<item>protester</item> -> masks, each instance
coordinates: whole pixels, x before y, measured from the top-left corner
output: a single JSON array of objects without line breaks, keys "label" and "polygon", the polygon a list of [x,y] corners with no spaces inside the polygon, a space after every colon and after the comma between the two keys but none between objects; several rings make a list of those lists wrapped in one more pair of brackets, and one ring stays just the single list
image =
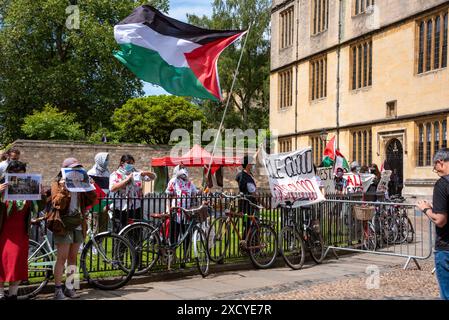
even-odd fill
[{"label": "protester", "polygon": [[0,165],[0,180],[3,180],[9,163],[12,161],[18,161],[20,158],[20,150],[16,148],[12,147],[14,148],[9,149],[3,157],[6,156],[6,159],[1,162]]},{"label": "protester", "polygon": [[[77,256],[80,246],[83,242],[86,236],[87,224],[85,217],[86,208],[94,204],[97,197],[95,191],[83,192],[69,192],[62,177],[61,171],[51,185],[51,194],[53,210],[58,210],[65,227],[63,234],[54,234],[54,239],[57,249],[57,261],[54,269],[55,285],[55,290],[54,299],[59,300],[64,300],[67,298],[77,298],[79,297],[74,288],[65,287],[65,290],[62,289],[62,279],[65,265],[67,261],[67,268],[66,272],[68,277],[77,270]],[[81,162],[74,158],[66,158],[62,164],[62,168],[82,168]]]},{"label": "protester", "polygon": [[153,180],[157,177],[153,172],[147,171],[139,171],[134,167],[135,161],[132,155],[126,154],[121,157],[118,169],[110,175],[109,189],[114,200],[112,205],[114,232],[118,233],[122,228],[128,224],[128,219],[142,219],[142,206],[141,202],[142,194],[142,178],[145,180]]},{"label": "protester", "polygon": [[[44,207],[45,199],[39,202],[22,200],[12,201],[3,201],[3,195],[8,185],[4,183],[0,185],[0,285],[0,300],[17,300],[18,287],[22,281],[28,281],[28,254],[31,219],[37,217],[40,208]],[[19,161],[11,160],[6,170],[6,173],[26,173],[26,164]],[[4,287],[5,282],[9,282],[9,289],[8,296],[5,296]]]},{"label": "protester", "polygon": [[417,202],[417,207],[433,221],[436,226],[435,255],[435,264],[436,274],[440,289],[440,295],[442,299],[449,300],[449,225],[448,221],[449,207],[449,148],[443,148],[436,153],[433,159],[434,166],[433,171],[441,178],[434,184],[433,197],[433,205],[424,199]]},{"label": "protester", "polygon": [[[248,200],[254,203],[258,202],[257,201],[257,186],[253,174],[254,167],[253,164],[253,157],[247,155],[243,157],[242,166],[243,170],[238,173],[236,180],[238,182],[239,192],[244,194]],[[239,211],[245,214],[252,215],[257,214],[257,209],[252,206],[245,200],[240,200],[238,204]],[[246,219],[244,226],[244,233],[245,235],[251,223],[251,219]]]},{"label": "protester", "polygon": [[335,190],[337,194],[344,194],[346,193],[347,181],[344,177],[344,172],[343,168],[337,168],[335,177],[334,181],[335,185]]},{"label": "protester", "polygon": [[108,227],[108,210],[107,203],[100,201],[105,198],[109,192],[109,183],[110,173],[108,168],[109,160],[109,153],[102,152],[96,154],[94,159],[95,163],[93,167],[87,172],[90,178],[93,179],[96,190],[97,196],[97,204],[89,211],[88,218],[88,224],[89,230],[93,230],[95,232],[93,233],[107,231]]},{"label": "protester", "polygon": [[[189,180],[189,174],[187,168],[182,165],[179,165],[174,168],[172,180],[171,178],[166,189],[166,193],[175,198],[171,205],[184,208],[190,208],[192,204],[192,197],[198,193],[198,189],[193,182]],[[176,222],[171,224],[173,227],[170,231],[170,239],[171,243],[175,243],[179,235],[184,233],[187,228],[188,220],[182,216],[180,209],[177,213]],[[187,237],[184,244],[184,258],[187,258],[187,252],[190,242],[190,237]],[[181,263],[181,268],[185,267],[185,261]]]},{"label": "protester", "polygon": [[373,181],[366,191],[365,194],[365,200],[368,201],[376,201],[378,200],[377,195],[377,187],[381,179],[381,174],[376,164],[372,163],[370,167],[368,169],[367,173],[375,175],[375,177]]},{"label": "protester", "polygon": [[361,172],[360,171],[361,168],[358,162],[357,161],[353,161],[350,166],[350,169],[351,173],[357,174]]}]

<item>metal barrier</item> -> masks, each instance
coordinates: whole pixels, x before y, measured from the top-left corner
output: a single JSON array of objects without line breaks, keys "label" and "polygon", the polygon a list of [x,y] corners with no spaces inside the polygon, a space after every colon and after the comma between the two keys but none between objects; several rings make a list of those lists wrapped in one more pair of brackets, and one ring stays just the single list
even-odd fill
[{"label": "metal barrier", "polygon": [[[430,221],[427,227],[423,215],[416,211],[414,205],[384,202],[376,202],[356,201],[361,198],[361,194],[340,195],[328,195],[326,201],[311,206],[295,209],[298,222],[302,223],[304,209],[313,214],[312,218],[320,221],[320,227],[326,247],[325,256],[331,251],[336,254],[337,250],[395,256],[407,258],[406,269],[412,259],[418,265],[417,260],[430,258],[432,251],[432,225]],[[205,200],[209,201],[209,215],[211,219],[223,216],[226,209],[230,207],[239,208],[238,200],[222,198],[218,195],[208,195],[192,197],[182,197],[174,198],[164,194],[149,194],[141,198],[123,198],[107,197],[99,200],[99,204],[95,205],[90,211],[89,227],[98,232],[109,230],[117,233],[128,224],[136,220],[145,220],[153,224],[158,222],[150,215],[154,213],[170,212],[169,208],[177,202],[186,207],[194,207],[199,205]],[[258,196],[257,201],[266,208],[256,214],[264,220],[270,223],[278,234],[286,222],[286,208],[279,207],[271,209],[272,198],[270,194]],[[237,237],[233,237],[226,253],[225,262],[230,264],[247,258],[245,253],[240,250],[240,244]],[[180,248],[172,265],[195,263],[191,255]],[[164,259],[160,259],[152,271],[159,272],[166,271]],[[42,235],[42,230],[34,230],[32,239],[39,241]],[[355,210],[366,215],[363,220],[358,220],[355,214]],[[245,227],[243,220],[236,226],[239,231]],[[174,216],[172,216],[171,228],[177,228],[173,224]],[[101,269],[91,271],[105,271]]]},{"label": "metal barrier", "polygon": [[327,248],[325,256],[331,251],[341,250],[407,258],[404,268],[405,270],[408,266],[412,259],[420,270],[417,260],[427,260],[432,254],[432,238],[433,230],[431,221],[426,221],[426,217],[411,204],[386,202],[370,202],[330,199],[321,204],[325,207],[323,211],[327,213],[321,226]]}]

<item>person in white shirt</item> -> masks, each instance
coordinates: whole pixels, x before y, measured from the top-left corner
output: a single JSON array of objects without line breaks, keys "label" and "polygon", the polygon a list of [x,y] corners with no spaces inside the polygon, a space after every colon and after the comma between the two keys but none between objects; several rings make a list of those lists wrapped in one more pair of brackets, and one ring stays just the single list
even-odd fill
[{"label": "person in white shirt", "polygon": [[16,148],[12,148],[8,150],[4,156],[6,156],[6,159],[1,162],[0,163],[0,180],[4,179],[7,167],[11,161],[18,161],[20,158],[20,150]]}]

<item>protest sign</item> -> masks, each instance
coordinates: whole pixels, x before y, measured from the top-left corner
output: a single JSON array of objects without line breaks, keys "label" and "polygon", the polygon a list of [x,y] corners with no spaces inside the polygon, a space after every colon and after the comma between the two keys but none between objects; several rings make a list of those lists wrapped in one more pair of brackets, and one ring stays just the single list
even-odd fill
[{"label": "protest sign", "polygon": [[314,170],[312,158],[312,152],[310,147],[293,152],[278,154],[267,154],[262,149],[263,163],[267,173],[271,191],[273,197],[272,206],[276,207],[280,204],[285,204],[287,201],[292,202],[294,207],[302,206],[324,201],[324,196],[321,192],[314,174]]},{"label": "protest sign", "polygon": [[326,194],[331,194],[335,193],[335,186],[333,168],[331,167],[320,167],[322,168],[317,168],[317,174],[320,178],[323,184],[325,191]]},{"label": "protest sign", "polygon": [[90,183],[89,178],[85,169],[81,168],[62,168],[61,170],[63,179],[65,179],[65,184],[68,191],[73,192],[87,192],[95,190],[95,187]]},{"label": "protest sign", "polygon": [[32,201],[37,200],[41,200],[42,197],[41,192],[41,183],[42,177],[38,174],[9,174],[9,173],[5,175],[5,181],[8,185],[4,195],[4,200],[30,200]]},{"label": "protest sign", "polygon": [[345,173],[343,178],[347,180],[347,192],[349,193],[366,192],[371,184],[372,184],[375,178],[375,175],[371,174],[363,174]]},{"label": "protest sign", "polygon": [[391,170],[386,170],[382,172],[381,173],[381,178],[379,183],[377,187],[377,192],[386,192],[388,189],[388,183],[389,183],[392,172]]}]

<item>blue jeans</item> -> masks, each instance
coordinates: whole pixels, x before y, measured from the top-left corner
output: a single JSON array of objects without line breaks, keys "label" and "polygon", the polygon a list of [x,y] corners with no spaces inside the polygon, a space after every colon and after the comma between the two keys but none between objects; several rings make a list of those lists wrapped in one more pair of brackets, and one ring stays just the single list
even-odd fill
[{"label": "blue jeans", "polygon": [[441,299],[445,300],[449,300],[449,251],[435,251],[435,262],[436,274],[440,289],[440,293]]}]

